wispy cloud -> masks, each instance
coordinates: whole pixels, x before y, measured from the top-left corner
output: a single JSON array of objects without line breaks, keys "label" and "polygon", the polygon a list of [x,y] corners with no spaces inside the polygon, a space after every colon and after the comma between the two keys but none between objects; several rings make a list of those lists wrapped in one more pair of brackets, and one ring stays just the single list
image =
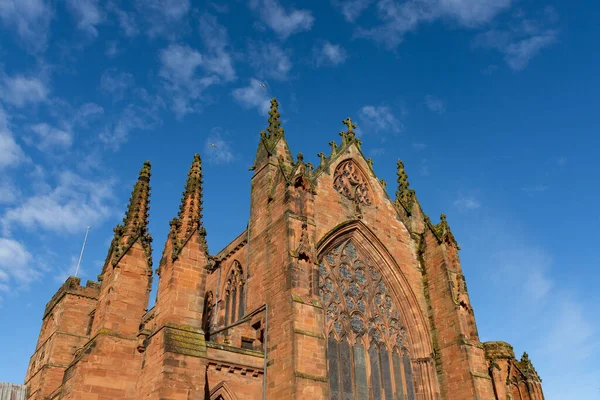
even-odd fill
[{"label": "wispy cloud", "polygon": [[73,135],[69,128],[63,129],[58,128],[45,123],[40,123],[31,126],[31,130],[35,133],[35,137],[31,139],[31,144],[35,145],[40,150],[44,152],[50,152],[56,150],[66,150],[71,147],[73,140]]},{"label": "wispy cloud", "polygon": [[461,195],[453,202],[454,206],[458,208],[460,211],[464,211],[473,210],[480,208],[481,204],[475,197],[469,196],[465,196]]},{"label": "wispy cloud", "polygon": [[314,18],[309,10],[300,10],[292,8],[287,10],[282,6],[278,0],[250,0],[250,8],[259,13],[262,21],[282,38],[284,39],[296,33],[310,30],[314,22]]},{"label": "wispy cloud", "polygon": [[0,3],[0,22],[4,25],[14,29],[20,38],[25,47],[34,52],[45,51],[49,33],[50,23],[54,14],[49,0],[2,0]]},{"label": "wispy cloud", "polygon": [[135,82],[134,76],[130,73],[118,70],[115,68],[108,69],[102,74],[100,82],[100,88],[103,92],[111,94],[113,97],[114,101],[119,101],[123,99],[128,90],[134,86]]},{"label": "wispy cloud", "polygon": [[222,136],[222,129],[218,127],[212,129],[204,144],[204,153],[208,162],[214,164],[226,164],[230,163],[235,159],[230,146],[230,142],[224,140]]},{"label": "wispy cloud", "polygon": [[256,108],[261,115],[267,115],[270,108],[270,98],[266,89],[261,86],[261,82],[253,77],[250,81],[249,86],[236,89],[232,92],[234,99],[245,108]]},{"label": "wispy cloud", "polygon": [[211,86],[221,83],[233,81],[236,77],[232,59],[227,50],[228,42],[226,29],[220,25],[214,16],[205,14],[200,17],[200,35],[206,51],[204,55],[198,50],[187,45],[177,44],[171,44],[159,52],[160,69],[159,74],[172,102],[172,108],[178,118],[181,118],[187,114],[200,110],[205,90]]},{"label": "wispy cloud", "polygon": [[264,42],[249,42],[248,49],[248,54],[251,66],[255,69],[257,77],[261,79],[273,79],[281,81],[288,80],[290,72],[293,66],[290,56],[290,51],[282,49],[282,47],[274,43]]},{"label": "wispy cloud", "polygon": [[[120,146],[128,140],[131,132],[137,130],[148,130],[154,128],[163,122],[158,111],[164,107],[164,104],[160,98],[155,99],[142,97],[139,92],[136,96],[141,97],[138,102],[127,106],[120,114],[116,120],[108,125],[100,133],[98,138],[109,150],[117,151]],[[144,90],[142,92],[144,96],[149,96]]]},{"label": "wispy cloud", "polygon": [[139,28],[134,14],[130,12],[125,11],[120,8],[114,3],[109,3],[107,9],[116,15],[121,29],[125,36],[130,37],[136,37],[139,33]]},{"label": "wispy cloud", "polygon": [[228,34],[226,28],[220,24],[215,16],[208,14],[203,14],[199,19],[199,29],[201,38],[207,50],[207,54],[204,57],[203,63],[205,68],[208,72],[216,74],[226,81],[231,81],[237,78],[233,64],[233,60],[228,49],[229,45]]},{"label": "wispy cloud", "polygon": [[14,288],[14,284],[20,285],[24,285],[34,280],[40,276],[40,271],[33,267],[33,256],[27,249],[24,244],[16,240],[10,238],[0,237],[0,300],[2,293],[7,293]]},{"label": "wispy cloud", "polygon": [[0,205],[11,204],[15,202],[19,198],[21,194],[19,189],[15,186],[12,180],[10,180],[6,175],[0,178]]},{"label": "wispy cloud", "polygon": [[328,41],[323,41],[313,46],[313,61],[317,67],[326,66],[336,66],[344,63],[348,57],[347,52],[338,44],[333,44]]},{"label": "wispy cloud", "polygon": [[379,106],[369,105],[365,105],[359,111],[359,117],[361,121],[365,126],[365,128],[376,132],[385,131],[396,133],[401,132],[402,125],[398,119],[394,115],[389,107],[384,105]]},{"label": "wispy cloud", "polygon": [[445,102],[437,96],[429,94],[425,96],[425,103],[429,110],[438,114],[443,114],[446,110]]},{"label": "wispy cloud", "polygon": [[356,0],[348,2],[335,1],[339,6],[346,19],[351,22],[358,18],[361,13],[373,3],[375,3],[375,10],[379,24],[368,28],[361,27],[356,30],[356,36],[372,39],[391,49],[396,48],[403,40],[405,34],[416,29],[419,25],[437,20],[448,20],[453,21],[466,28],[472,28],[481,26],[493,19],[496,15],[505,10],[511,5],[511,0],[484,0],[475,2],[463,1],[433,0],[415,0],[411,1],[385,0],[368,1],[364,0]]},{"label": "wispy cloud", "polygon": [[551,45],[557,40],[558,34],[558,30],[555,26],[558,17],[553,8],[547,7],[541,17],[534,19],[526,18],[523,13],[516,14],[513,18],[512,24],[506,29],[494,29],[477,35],[473,43],[475,47],[493,48],[504,54],[504,59],[511,69],[517,71],[524,69],[535,56],[543,49]]},{"label": "wispy cloud", "polygon": [[358,18],[362,12],[375,2],[375,0],[332,0],[333,4],[338,7],[348,22],[354,22],[356,18]]},{"label": "wispy cloud", "polygon": [[0,170],[12,167],[15,167],[27,161],[29,159],[15,140],[12,130],[10,129],[9,120],[4,110],[0,104]]},{"label": "wispy cloud", "polygon": [[413,142],[412,145],[413,148],[417,150],[423,150],[428,146],[424,143],[420,142]]},{"label": "wispy cloud", "polygon": [[34,195],[26,199],[18,206],[6,209],[2,219],[2,225],[5,237],[9,235],[15,225],[24,227],[28,229],[41,228],[47,231],[61,233],[72,233],[80,231],[82,227],[99,223],[112,214],[113,188],[115,182],[111,179],[87,179],[71,171],[65,170],[58,174],[56,185],[48,191]]},{"label": "wispy cloud", "polygon": [[178,117],[182,117],[189,113],[194,112],[198,106],[196,102],[201,96],[202,92],[207,88],[219,82],[217,75],[199,76],[197,71],[203,62],[203,57],[198,51],[186,45],[171,44],[170,46],[162,50],[159,55],[161,66],[159,74],[163,80],[166,88],[172,95],[172,108]]},{"label": "wispy cloud", "polygon": [[544,192],[548,189],[548,186],[540,184],[537,185],[525,187],[521,189],[524,192],[529,196],[533,196],[537,193]]},{"label": "wispy cloud", "polygon": [[49,94],[49,90],[45,83],[39,78],[32,76],[19,75],[9,76],[0,71],[0,99],[9,104],[19,107],[34,104],[45,101]]},{"label": "wispy cloud", "polygon": [[96,38],[98,36],[97,25],[100,25],[105,19],[105,13],[100,6],[99,0],[66,0],[67,5],[72,14],[75,21],[77,21],[77,28]]},{"label": "wispy cloud", "polygon": [[146,22],[148,35],[152,37],[162,35],[172,37],[176,36],[179,29],[186,24],[185,20],[191,8],[190,0],[135,0],[135,6],[139,14],[141,14]]}]

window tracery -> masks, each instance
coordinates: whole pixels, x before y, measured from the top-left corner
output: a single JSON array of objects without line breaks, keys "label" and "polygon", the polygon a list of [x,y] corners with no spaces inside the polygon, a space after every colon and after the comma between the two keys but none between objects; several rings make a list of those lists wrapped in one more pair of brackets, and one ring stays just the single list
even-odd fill
[{"label": "window tracery", "polygon": [[319,266],[319,288],[326,315],[326,331],[328,339],[328,360],[330,380],[330,399],[355,399],[386,399],[403,398],[414,399],[414,388],[410,358],[408,354],[406,329],[402,324],[398,310],[378,270],[367,257],[361,256],[351,240],[347,240],[324,255]]},{"label": "window tracery", "polygon": [[369,205],[371,204],[371,196],[368,183],[366,178],[360,169],[353,160],[349,159],[339,164],[334,173],[334,188],[340,193],[349,199],[355,201],[360,204]]},{"label": "window tracery", "polygon": [[244,281],[243,270],[239,262],[235,261],[231,269],[226,283],[225,294],[225,319],[224,324],[228,325],[235,322],[242,317],[245,311],[244,296]]}]

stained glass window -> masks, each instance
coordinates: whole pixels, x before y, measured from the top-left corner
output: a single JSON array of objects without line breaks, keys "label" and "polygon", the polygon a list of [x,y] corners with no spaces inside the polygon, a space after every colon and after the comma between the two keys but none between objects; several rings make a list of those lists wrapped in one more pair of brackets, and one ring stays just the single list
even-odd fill
[{"label": "stained glass window", "polygon": [[397,306],[383,279],[379,266],[373,264],[371,260],[360,252],[350,239],[323,255],[319,268],[319,291],[326,314],[326,330],[328,337],[328,354],[330,399],[338,399],[405,400],[405,389],[408,390],[408,400],[414,400],[414,386],[409,354],[400,353],[396,345],[406,349],[406,330],[400,319]]}]

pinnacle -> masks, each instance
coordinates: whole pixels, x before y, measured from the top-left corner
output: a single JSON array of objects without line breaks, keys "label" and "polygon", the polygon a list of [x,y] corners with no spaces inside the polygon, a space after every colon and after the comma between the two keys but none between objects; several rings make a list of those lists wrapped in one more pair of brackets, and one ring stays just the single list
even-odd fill
[{"label": "pinnacle", "polygon": [[179,234],[183,233],[184,235],[191,232],[194,228],[201,225],[202,211],[202,162],[199,154],[195,154],[194,158],[189,170],[184,192],[183,193],[178,217],[173,221],[176,225]]},{"label": "pinnacle", "polygon": [[150,188],[149,184],[151,173],[151,165],[149,161],[145,161],[139,175],[138,180],[134,186],[129,203],[125,218],[123,220],[123,226],[128,233],[132,234],[139,229],[145,230],[148,223],[148,212],[150,200],[149,201]]},{"label": "pinnacle", "polygon": [[279,136],[282,136],[284,132],[282,127],[281,129],[280,114],[278,108],[279,104],[276,98],[272,98],[270,103],[271,103],[268,122],[269,124],[267,128],[267,138],[275,138]]}]

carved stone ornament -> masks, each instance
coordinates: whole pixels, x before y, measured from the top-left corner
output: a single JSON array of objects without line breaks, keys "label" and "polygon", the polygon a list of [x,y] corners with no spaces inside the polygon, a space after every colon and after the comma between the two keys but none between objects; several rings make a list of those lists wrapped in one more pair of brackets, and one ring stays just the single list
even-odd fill
[{"label": "carved stone ornament", "polygon": [[360,169],[353,160],[346,160],[339,164],[334,175],[334,188],[340,193],[349,199],[355,201],[359,204],[366,205],[371,205],[372,201],[368,183],[366,178]]}]

